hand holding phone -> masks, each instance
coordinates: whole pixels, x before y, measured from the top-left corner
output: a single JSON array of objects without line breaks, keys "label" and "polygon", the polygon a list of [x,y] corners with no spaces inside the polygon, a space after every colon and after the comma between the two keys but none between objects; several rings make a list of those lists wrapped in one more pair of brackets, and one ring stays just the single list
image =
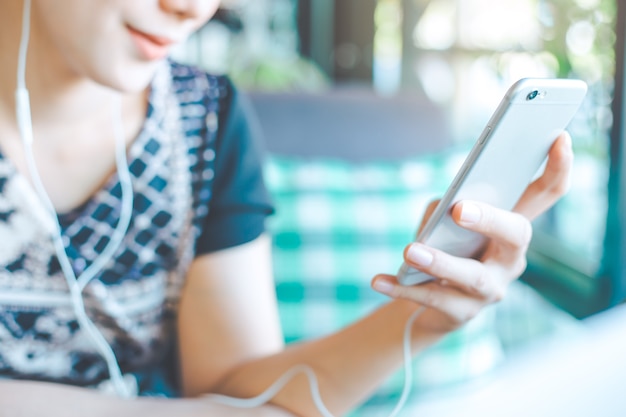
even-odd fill
[{"label": "hand holding phone", "polygon": [[[487,239],[483,236],[460,227],[453,220],[449,212],[453,205],[462,200],[482,201],[498,208],[511,210],[546,159],[549,150],[557,136],[565,129],[578,109],[586,93],[587,87],[583,81],[567,79],[521,79],[510,87],[435,210],[418,235],[417,241],[459,257],[476,257],[485,246]],[[403,263],[397,275],[398,281],[404,285],[413,285],[432,280],[432,277]]]}]

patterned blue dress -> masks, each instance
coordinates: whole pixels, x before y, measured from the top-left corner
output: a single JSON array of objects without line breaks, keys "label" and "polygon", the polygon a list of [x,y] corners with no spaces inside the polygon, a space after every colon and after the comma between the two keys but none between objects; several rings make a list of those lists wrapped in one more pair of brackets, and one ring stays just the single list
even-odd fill
[{"label": "patterned blue dress", "polygon": [[[148,110],[143,128],[127,152],[134,192],[132,219],[122,245],[103,271],[82,289],[86,311],[113,349],[123,373],[133,373],[138,377],[142,393],[176,393],[175,325],[178,301],[188,268],[195,257],[254,239],[264,231],[263,220],[272,210],[262,179],[259,147],[244,98],[239,96],[227,78],[208,74],[188,66],[165,62],[151,83]],[[54,224],[30,184],[0,152],[0,378],[48,381],[83,386],[96,386],[109,378],[107,367],[92,341],[78,324],[71,304],[67,282],[60,268],[53,244]],[[115,173],[87,202],[71,212],[59,216],[66,252],[78,277],[105,248],[118,221],[121,204],[121,186]]]}]

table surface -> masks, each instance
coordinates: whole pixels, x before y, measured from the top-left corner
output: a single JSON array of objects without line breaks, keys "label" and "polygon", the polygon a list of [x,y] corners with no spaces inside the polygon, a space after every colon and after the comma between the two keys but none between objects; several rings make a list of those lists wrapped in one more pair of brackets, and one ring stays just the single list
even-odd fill
[{"label": "table surface", "polygon": [[[530,417],[593,417],[626,417],[626,396],[624,390],[626,386],[626,306],[619,306],[584,321],[584,328],[575,335],[536,341],[530,346],[511,355],[503,365],[487,376],[465,385],[413,398],[399,416],[432,417]],[[386,417],[391,410],[375,410],[366,417]]]}]

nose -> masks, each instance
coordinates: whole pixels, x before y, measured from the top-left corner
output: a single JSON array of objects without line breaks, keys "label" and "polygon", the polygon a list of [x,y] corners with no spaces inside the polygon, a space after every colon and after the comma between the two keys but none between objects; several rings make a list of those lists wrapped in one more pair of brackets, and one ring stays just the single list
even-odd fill
[{"label": "nose", "polygon": [[161,9],[167,13],[174,15],[182,19],[190,19],[209,18],[215,11],[219,4],[219,0],[159,0]]}]

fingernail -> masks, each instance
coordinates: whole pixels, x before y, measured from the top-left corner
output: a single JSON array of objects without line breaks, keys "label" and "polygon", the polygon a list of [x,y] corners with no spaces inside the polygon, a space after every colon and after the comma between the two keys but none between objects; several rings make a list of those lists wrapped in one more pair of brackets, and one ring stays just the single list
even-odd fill
[{"label": "fingernail", "polygon": [[421,266],[428,266],[432,263],[433,259],[433,254],[427,250],[420,245],[414,244],[409,247],[407,254],[407,258],[414,263]]},{"label": "fingernail", "polygon": [[465,202],[462,203],[460,219],[463,222],[469,224],[477,223],[479,221],[481,214],[479,207],[472,203]]},{"label": "fingernail", "polygon": [[565,140],[564,140],[566,148],[568,152],[573,154],[572,141],[571,136],[568,134],[565,135]]},{"label": "fingernail", "polygon": [[571,137],[569,133],[564,133],[563,135],[565,144],[570,147],[571,147],[572,143],[572,141]]},{"label": "fingernail", "polygon": [[394,285],[391,283],[383,279],[379,279],[375,281],[374,280],[373,287],[375,290],[387,295],[391,295],[392,294],[394,289]]}]

